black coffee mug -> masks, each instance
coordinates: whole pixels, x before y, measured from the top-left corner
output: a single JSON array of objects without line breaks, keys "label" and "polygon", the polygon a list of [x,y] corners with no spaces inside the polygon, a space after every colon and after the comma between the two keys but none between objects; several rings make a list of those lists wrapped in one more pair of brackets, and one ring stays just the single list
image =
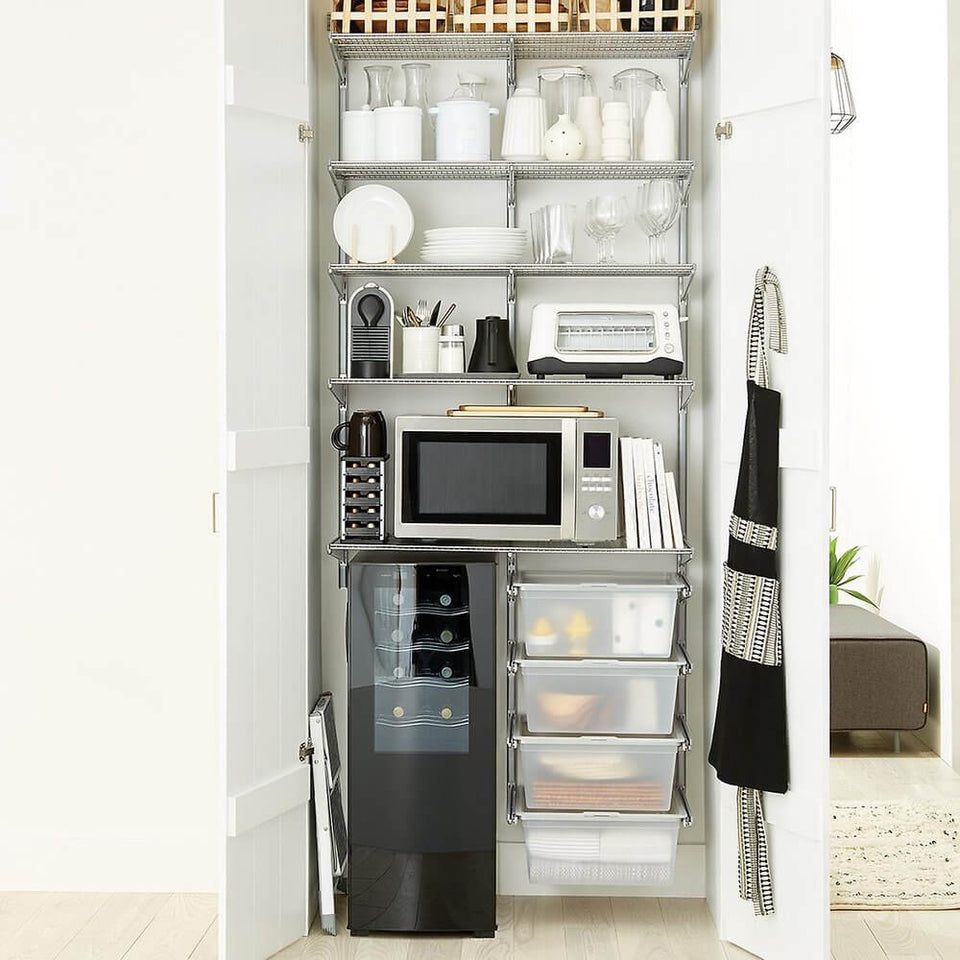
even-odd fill
[{"label": "black coffee mug", "polygon": [[[337,449],[346,452],[348,456],[361,458],[368,457],[387,457],[387,430],[384,415],[378,410],[358,410],[353,413],[349,421],[339,424],[331,433],[331,442]],[[341,434],[347,430],[347,440],[342,439]]]}]

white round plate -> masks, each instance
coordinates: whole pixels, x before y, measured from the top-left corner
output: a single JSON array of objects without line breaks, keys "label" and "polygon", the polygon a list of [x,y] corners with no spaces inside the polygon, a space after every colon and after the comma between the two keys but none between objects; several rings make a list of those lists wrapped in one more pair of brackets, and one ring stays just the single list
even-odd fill
[{"label": "white round plate", "polygon": [[[414,231],[414,220],[412,210],[401,194],[391,188],[376,184],[368,184],[349,191],[337,206],[333,220],[334,235],[340,247],[348,256],[362,263],[376,264],[385,262],[401,253],[409,243]],[[391,225],[393,235],[391,248]]]},{"label": "white round plate", "polygon": [[425,230],[425,237],[445,237],[462,236],[466,237],[487,236],[510,237],[526,235],[526,230],[519,228],[432,228]]},{"label": "white round plate", "polygon": [[466,252],[442,252],[421,251],[421,259],[426,263],[472,264],[512,264],[522,262],[523,258],[521,254],[506,253],[490,254],[481,254]]}]

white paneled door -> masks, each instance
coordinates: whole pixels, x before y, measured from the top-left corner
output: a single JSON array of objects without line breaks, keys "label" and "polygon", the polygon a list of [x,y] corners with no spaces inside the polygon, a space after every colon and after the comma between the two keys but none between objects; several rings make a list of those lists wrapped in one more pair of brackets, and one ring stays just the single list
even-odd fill
[{"label": "white paneled door", "polygon": [[[717,255],[710,265],[712,315],[705,322],[716,325],[712,352],[719,462],[715,496],[708,502],[713,548],[708,575],[717,577],[725,548],[725,529],[734,496],[745,410],[745,364],[747,325],[755,271],[766,263],[781,277],[786,312],[789,354],[771,354],[771,385],[782,393],[780,559],[791,787],[785,796],[764,795],[777,913],[760,919],[738,896],[735,788],[712,782],[712,876],[707,880],[720,935],[769,960],[810,960],[829,956],[827,837],[829,683],[827,582],[828,492],[826,453],[827,422],[828,92],[829,47],[826,0],[798,4],[789,0],[713,3],[711,66],[705,83],[714,83],[705,120],[709,139]],[[711,656],[720,659],[717,616],[707,620]],[[713,125],[729,120],[732,136],[717,142]]]},{"label": "white paneled door", "polygon": [[236,960],[261,960],[307,932],[309,920],[310,772],[299,756],[299,744],[307,739],[307,564],[309,439],[308,416],[308,156],[298,126],[309,119],[308,20],[305,0],[227,0],[225,7],[226,176],[225,483],[226,616],[225,649],[225,838],[221,899],[220,956]]}]

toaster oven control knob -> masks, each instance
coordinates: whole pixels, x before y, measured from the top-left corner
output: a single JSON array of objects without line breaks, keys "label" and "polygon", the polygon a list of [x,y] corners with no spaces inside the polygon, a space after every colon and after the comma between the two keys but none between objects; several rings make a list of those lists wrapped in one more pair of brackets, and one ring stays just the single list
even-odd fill
[{"label": "toaster oven control knob", "polygon": [[588,516],[593,520],[602,520],[606,514],[605,508],[599,504],[593,504],[588,509]]}]

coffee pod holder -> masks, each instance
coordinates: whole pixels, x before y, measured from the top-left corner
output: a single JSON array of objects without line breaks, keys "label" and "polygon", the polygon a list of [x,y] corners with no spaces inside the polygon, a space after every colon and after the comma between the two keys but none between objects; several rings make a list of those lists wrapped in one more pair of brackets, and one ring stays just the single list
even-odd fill
[{"label": "coffee pod holder", "polygon": [[383,542],[385,538],[385,466],[389,457],[365,457],[343,454],[340,458],[340,539],[344,541],[365,542]]}]

